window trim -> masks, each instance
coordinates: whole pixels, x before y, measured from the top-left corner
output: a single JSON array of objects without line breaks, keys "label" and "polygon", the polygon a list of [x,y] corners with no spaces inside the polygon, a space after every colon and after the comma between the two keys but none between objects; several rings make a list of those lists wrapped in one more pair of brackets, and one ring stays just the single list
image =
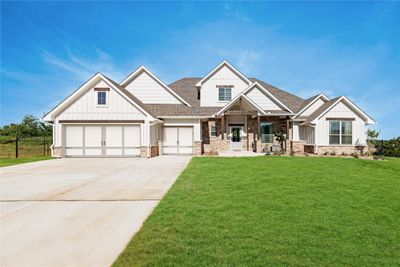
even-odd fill
[{"label": "window trim", "polygon": [[[337,118],[339,119],[332,119],[326,120],[329,122],[328,133],[328,143],[329,145],[338,146],[353,146],[353,120],[355,120],[351,118],[347,119]],[[342,131],[342,122],[350,122],[351,124],[351,134],[343,134]],[[331,123],[333,122],[339,122],[339,133],[337,134],[331,134]],[[330,137],[332,136],[339,136],[339,143],[335,144],[330,142]],[[351,138],[351,143],[347,144],[343,144],[342,137],[348,137],[350,136]]]},{"label": "window trim", "polygon": [[[230,102],[232,99],[232,92],[233,86],[227,85],[219,85],[218,87],[217,85],[218,91],[218,102]],[[226,93],[229,88],[230,92],[230,99],[226,99],[226,95],[227,95]],[[223,90],[224,90],[223,96],[224,94],[224,99],[221,99],[220,96],[220,91]]]},{"label": "window trim", "polygon": [[[108,91],[102,90],[96,90],[97,94],[96,95],[96,103],[97,107],[107,107],[108,105]],[[99,97],[100,93],[104,93],[105,95],[105,104],[99,104]]]}]

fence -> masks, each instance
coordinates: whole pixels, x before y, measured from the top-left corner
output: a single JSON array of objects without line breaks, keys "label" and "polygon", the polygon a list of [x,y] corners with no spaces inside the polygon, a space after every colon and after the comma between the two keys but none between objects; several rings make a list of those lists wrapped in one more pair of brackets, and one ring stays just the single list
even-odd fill
[{"label": "fence", "polygon": [[0,158],[21,158],[25,157],[46,156],[51,156],[51,151],[50,147],[52,143],[52,136],[30,137],[18,137],[2,136],[0,139]]}]

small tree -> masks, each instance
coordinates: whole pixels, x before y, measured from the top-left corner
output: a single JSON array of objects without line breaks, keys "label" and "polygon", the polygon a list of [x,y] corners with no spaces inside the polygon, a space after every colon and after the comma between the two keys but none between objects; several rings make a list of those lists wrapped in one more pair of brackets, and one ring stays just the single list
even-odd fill
[{"label": "small tree", "polygon": [[367,132],[367,138],[368,142],[372,142],[372,141],[377,139],[380,133],[379,131],[368,129]]},{"label": "small tree", "polygon": [[283,149],[283,143],[285,142],[286,138],[286,130],[282,127],[279,124],[279,126],[275,128],[274,135],[277,141],[280,143],[281,149]]}]

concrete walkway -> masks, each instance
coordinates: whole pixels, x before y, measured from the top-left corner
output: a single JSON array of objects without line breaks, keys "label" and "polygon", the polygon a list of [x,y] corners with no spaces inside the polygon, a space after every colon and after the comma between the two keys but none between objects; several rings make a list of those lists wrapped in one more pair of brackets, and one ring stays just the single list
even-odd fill
[{"label": "concrete walkway", "polygon": [[61,159],[31,163],[2,168],[0,170],[1,193],[0,244],[0,266],[109,266],[124,248],[134,234],[140,229],[141,225],[171,186],[189,161],[191,157],[164,156],[151,159]]}]

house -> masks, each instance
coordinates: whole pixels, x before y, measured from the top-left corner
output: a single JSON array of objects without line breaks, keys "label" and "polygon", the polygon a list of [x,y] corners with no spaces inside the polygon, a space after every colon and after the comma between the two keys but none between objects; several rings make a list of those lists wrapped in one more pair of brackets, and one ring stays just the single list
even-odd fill
[{"label": "house", "polygon": [[[297,96],[273,86],[259,79],[247,77],[225,60],[204,77],[196,78],[184,78],[167,85],[146,68],[142,66],[129,75],[120,84],[98,72],[52,110],[44,116],[44,120],[53,124],[53,137],[52,154],[58,157],[152,157],[162,154],[189,154],[197,155],[230,151],[253,151],[258,153],[270,151],[282,145],[286,152],[302,153],[306,152],[319,154],[334,151],[338,153],[353,153],[366,146],[365,126],[375,124],[374,120],[345,95],[330,99],[322,93],[306,99]],[[274,134],[278,131],[285,133],[286,139],[283,144],[278,143]]]}]

